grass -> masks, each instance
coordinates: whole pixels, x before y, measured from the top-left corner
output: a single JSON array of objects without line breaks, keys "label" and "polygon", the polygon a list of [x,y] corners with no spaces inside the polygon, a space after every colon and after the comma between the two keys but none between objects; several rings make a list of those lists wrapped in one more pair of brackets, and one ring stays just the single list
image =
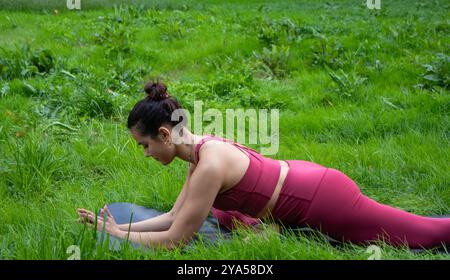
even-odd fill
[{"label": "grass", "polygon": [[[368,10],[362,2],[279,1],[275,3],[263,1],[129,1],[132,5],[112,6],[126,1],[91,1],[79,11],[69,11],[58,1],[0,1],[0,35],[2,39],[0,57],[0,259],[67,259],[70,255],[66,250],[71,245],[79,245],[82,259],[365,259],[369,257],[365,247],[352,245],[334,248],[319,238],[289,236],[283,239],[272,233],[267,234],[269,241],[240,230],[230,242],[219,242],[213,249],[200,242],[183,251],[152,250],[148,252],[126,248],[119,252],[110,252],[96,245],[96,233],[75,223],[77,206],[95,210],[107,203],[126,201],[165,211],[170,209],[184,181],[186,163],[177,160],[165,168],[145,158],[125,127],[126,115],[135,102],[143,97],[141,86],[150,77],[161,77],[168,83],[170,92],[179,98],[186,108],[193,109],[193,100],[204,100],[204,108],[213,107],[225,112],[225,108],[276,108],[280,110],[280,150],[273,158],[307,160],[341,170],[357,182],[363,193],[378,201],[421,215],[450,214],[449,162],[449,26],[445,1],[421,2],[384,1],[380,11]],[[448,255],[429,252],[414,253],[380,243],[383,259],[448,259]],[[247,244],[242,241],[244,235],[252,236]]]}]

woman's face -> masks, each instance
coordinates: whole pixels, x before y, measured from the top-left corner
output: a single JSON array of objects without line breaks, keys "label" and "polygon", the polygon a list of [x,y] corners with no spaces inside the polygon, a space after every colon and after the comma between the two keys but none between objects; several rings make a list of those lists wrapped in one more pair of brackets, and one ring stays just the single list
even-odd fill
[{"label": "woman's face", "polygon": [[144,150],[144,156],[151,157],[165,165],[169,164],[173,160],[175,156],[175,145],[166,143],[170,143],[170,131],[162,126],[159,134],[155,139],[148,135],[144,136],[135,129],[130,130],[131,134],[138,144],[142,146]]}]

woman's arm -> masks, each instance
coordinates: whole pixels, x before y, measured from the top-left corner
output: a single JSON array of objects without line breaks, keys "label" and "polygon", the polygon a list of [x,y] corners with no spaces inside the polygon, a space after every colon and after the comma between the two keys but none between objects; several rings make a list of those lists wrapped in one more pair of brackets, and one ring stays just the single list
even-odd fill
[{"label": "woman's arm", "polygon": [[[221,161],[209,162],[204,160],[199,162],[188,182],[186,196],[180,208],[175,215],[173,223],[169,230],[160,232],[127,232],[119,230],[113,230],[112,234],[121,238],[126,238],[130,241],[152,247],[157,247],[161,246],[172,250],[176,247],[185,245],[190,242],[199,229],[211,210],[212,205],[222,185],[223,179],[223,171],[226,167]],[[209,158],[219,158],[224,155],[218,154],[211,148]],[[208,149],[204,149],[205,156]]]},{"label": "woman's arm", "polygon": [[185,199],[187,190],[187,186],[190,176],[195,168],[196,165],[190,164],[187,174],[185,182],[180,193],[171,210],[168,212],[152,218],[142,221],[129,224],[130,223],[122,224],[118,225],[120,230],[128,232],[129,231],[137,232],[160,231],[164,231],[169,229],[172,224],[177,211],[178,211]]},{"label": "woman's arm", "polygon": [[129,231],[139,232],[152,231],[163,231],[169,229],[173,222],[173,218],[172,213],[168,212],[157,216],[141,221],[129,224],[130,223],[123,224],[119,224],[118,226],[120,230],[128,232]]}]

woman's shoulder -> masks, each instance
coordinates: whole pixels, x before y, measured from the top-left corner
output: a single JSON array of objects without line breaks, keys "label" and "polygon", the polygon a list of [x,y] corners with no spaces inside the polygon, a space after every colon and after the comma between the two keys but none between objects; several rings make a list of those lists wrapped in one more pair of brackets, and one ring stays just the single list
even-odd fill
[{"label": "woman's shoulder", "polygon": [[221,147],[213,146],[212,141],[208,141],[203,144],[199,150],[199,154],[198,161],[193,165],[192,174],[196,173],[199,177],[208,176],[215,176],[222,183],[228,171],[229,160],[227,160],[227,156],[224,152]]},{"label": "woman's shoulder", "polygon": [[204,157],[208,157],[208,155],[213,156],[225,156],[224,152],[226,151],[226,146],[222,144],[224,144],[224,142],[218,139],[208,139],[208,140],[201,143],[197,145],[197,163],[200,158]]},{"label": "woman's shoulder", "polygon": [[229,141],[227,139],[219,137],[212,135],[205,135],[195,146],[195,161],[197,165],[200,159],[200,158],[204,157],[213,156],[217,157],[224,156],[224,152],[226,151],[226,146],[224,145],[219,145]]}]

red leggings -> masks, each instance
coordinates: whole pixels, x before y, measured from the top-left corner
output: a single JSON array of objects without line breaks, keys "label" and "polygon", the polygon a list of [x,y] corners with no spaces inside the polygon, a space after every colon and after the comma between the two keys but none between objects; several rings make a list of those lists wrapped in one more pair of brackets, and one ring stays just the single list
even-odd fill
[{"label": "red leggings", "polygon": [[338,241],[350,241],[354,243],[365,243],[369,241],[382,240],[391,245],[405,245],[411,248],[430,248],[443,245],[450,245],[450,218],[436,218],[420,216],[386,205],[377,202],[362,194],[356,183],[346,175],[338,170],[324,167],[318,164],[306,161],[296,160],[287,160],[290,169],[280,192],[280,196],[272,212],[273,218],[277,219],[287,226],[309,226],[317,229]]}]

